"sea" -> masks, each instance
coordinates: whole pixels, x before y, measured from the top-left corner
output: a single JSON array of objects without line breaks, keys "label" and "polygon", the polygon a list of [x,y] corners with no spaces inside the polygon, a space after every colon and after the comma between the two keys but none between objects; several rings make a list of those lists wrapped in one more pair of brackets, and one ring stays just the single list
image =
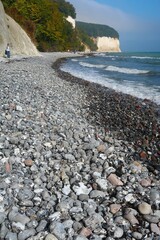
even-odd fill
[{"label": "sea", "polygon": [[82,57],[72,58],[68,58],[66,62],[61,66],[61,70],[69,73],[76,77],[100,84],[105,87],[113,89],[116,91],[132,95],[142,99],[148,99],[160,105],[160,52],[140,52],[136,53],[122,52],[120,53],[95,53],[87,55],[83,55]]}]

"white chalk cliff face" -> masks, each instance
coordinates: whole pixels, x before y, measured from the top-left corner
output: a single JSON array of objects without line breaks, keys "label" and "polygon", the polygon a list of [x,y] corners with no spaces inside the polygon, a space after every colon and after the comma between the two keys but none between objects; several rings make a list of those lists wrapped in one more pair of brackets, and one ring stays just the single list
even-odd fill
[{"label": "white chalk cliff face", "polygon": [[75,19],[74,19],[70,16],[69,15],[66,19],[67,21],[71,23],[73,28],[75,28],[76,24]]},{"label": "white chalk cliff face", "polygon": [[18,24],[10,17],[6,14],[5,14],[2,2],[0,0],[0,56],[3,56],[7,43],[10,43],[11,55],[23,55],[36,56],[40,55],[34,44],[33,44],[28,36],[25,31],[21,28],[19,24]]},{"label": "white chalk cliff face", "polygon": [[115,38],[107,37],[98,37],[94,39],[94,40],[97,45],[98,49],[97,51],[100,52],[121,52],[120,48],[120,44],[119,39]]}]

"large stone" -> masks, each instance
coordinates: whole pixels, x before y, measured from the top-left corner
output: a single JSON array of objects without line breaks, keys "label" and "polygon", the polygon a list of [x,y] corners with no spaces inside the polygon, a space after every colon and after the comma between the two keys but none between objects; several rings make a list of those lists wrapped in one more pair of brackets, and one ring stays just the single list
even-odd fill
[{"label": "large stone", "polygon": [[17,239],[17,234],[12,232],[8,232],[5,238],[5,239],[10,240],[17,240],[18,238]]},{"label": "large stone", "polygon": [[123,182],[115,175],[117,174],[110,174],[108,178],[107,178],[110,183],[115,186],[122,186],[123,184]]},{"label": "large stone", "polygon": [[84,220],[86,226],[92,230],[94,230],[99,227],[100,227],[103,222],[105,222],[105,221],[101,215],[97,213],[93,214],[93,215],[88,217],[88,218]]},{"label": "large stone", "polygon": [[64,240],[65,238],[66,232],[62,223],[58,222],[53,222],[51,223],[49,229],[50,227],[50,232],[54,235],[60,240]]},{"label": "large stone", "polygon": [[122,206],[119,204],[111,204],[110,206],[110,210],[112,214],[114,214],[118,212]]},{"label": "large stone", "polygon": [[46,240],[59,240],[52,234],[48,234],[45,239]]},{"label": "large stone", "polygon": [[73,188],[73,189],[76,194],[76,195],[85,194],[89,194],[92,189],[91,187],[89,188],[84,185],[82,181],[81,183],[80,181],[79,186],[74,185]]},{"label": "large stone", "polygon": [[18,236],[18,240],[25,240],[30,237],[35,235],[36,234],[36,230],[34,229],[28,229],[26,230],[25,230],[19,233]]},{"label": "large stone", "polygon": [[160,228],[156,225],[158,224],[151,223],[150,227],[152,232],[155,233],[160,236]]},{"label": "large stone", "polygon": [[90,198],[101,198],[105,197],[106,193],[105,193],[102,191],[96,190],[94,190],[90,192]]},{"label": "large stone", "polygon": [[125,215],[124,218],[128,220],[132,226],[140,224],[139,223],[139,221],[137,219],[132,213],[129,213]]},{"label": "large stone", "polygon": [[138,209],[141,214],[150,214],[152,212],[151,205],[147,204],[149,203],[144,202],[140,204],[139,203]]},{"label": "large stone", "polygon": [[91,229],[83,227],[81,231],[80,230],[80,235],[87,237],[89,237],[92,233]]},{"label": "large stone", "polygon": [[6,217],[6,214],[4,212],[0,212],[0,223],[1,225],[4,221]]}]

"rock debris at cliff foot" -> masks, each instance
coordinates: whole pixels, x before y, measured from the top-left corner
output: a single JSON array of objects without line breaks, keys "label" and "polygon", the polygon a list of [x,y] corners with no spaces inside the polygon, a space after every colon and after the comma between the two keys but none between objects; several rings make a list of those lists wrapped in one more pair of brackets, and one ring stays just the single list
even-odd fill
[{"label": "rock debris at cliff foot", "polygon": [[[118,109],[122,106],[113,102],[117,97],[114,91],[107,90],[102,99],[109,95],[110,97],[100,105],[100,95],[92,95],[95,86],[86,82],[78,84],[76,79],[61,73],[61,79],[51,66],[57,58],[63,54],[55,53],[51,54],[45,54],[41,57],[34,57],[8,63],[0,62],[0,165],[0,239],[27,240],[88,240],[137,239],[158,240],[160,235],[160,185],[158,163],[159,154],[158,147],[159,139],[157,113],[156,107],[147,102],[143,109],[141,104],[136,105],[138,101],[127,96],[122,96],[124,108],[120,116],[125,118],[123,122],[117,122]],[[133,134],[133,124],[141,124],[143,119],[144,126],[143,133],[138,134],[138,126]],[[105,104],[113,104],[112,115],[108,114],[106,119],[106,111],[111,111],[109,107],[105,109]],[[147,133],[151,134],[153,141],[141,138]],[[154,121],[152,127],[146,128],[152,118]],[[130,119],[131,111],[137,122]],[[155,157],[156,166],[150,163],[154,162],[151,156]],[[150,112],[150,116],[145,115],[145,111]],[[139,106],[142,115],[137,113]],[[132,104],[133,110],[127,109]],[[138,141],[145,141],[142,146]],[[127,125],[125,129],[123,124]]]}]

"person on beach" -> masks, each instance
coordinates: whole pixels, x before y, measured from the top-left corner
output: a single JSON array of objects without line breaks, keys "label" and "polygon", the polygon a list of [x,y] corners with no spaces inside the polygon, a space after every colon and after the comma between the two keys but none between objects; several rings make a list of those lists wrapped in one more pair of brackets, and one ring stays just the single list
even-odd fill
[{"label": "person on beach", "polygon": [[8,42],[5,52],[5,56],[6,54],[7,58],[10,58],[10,47]]}]

